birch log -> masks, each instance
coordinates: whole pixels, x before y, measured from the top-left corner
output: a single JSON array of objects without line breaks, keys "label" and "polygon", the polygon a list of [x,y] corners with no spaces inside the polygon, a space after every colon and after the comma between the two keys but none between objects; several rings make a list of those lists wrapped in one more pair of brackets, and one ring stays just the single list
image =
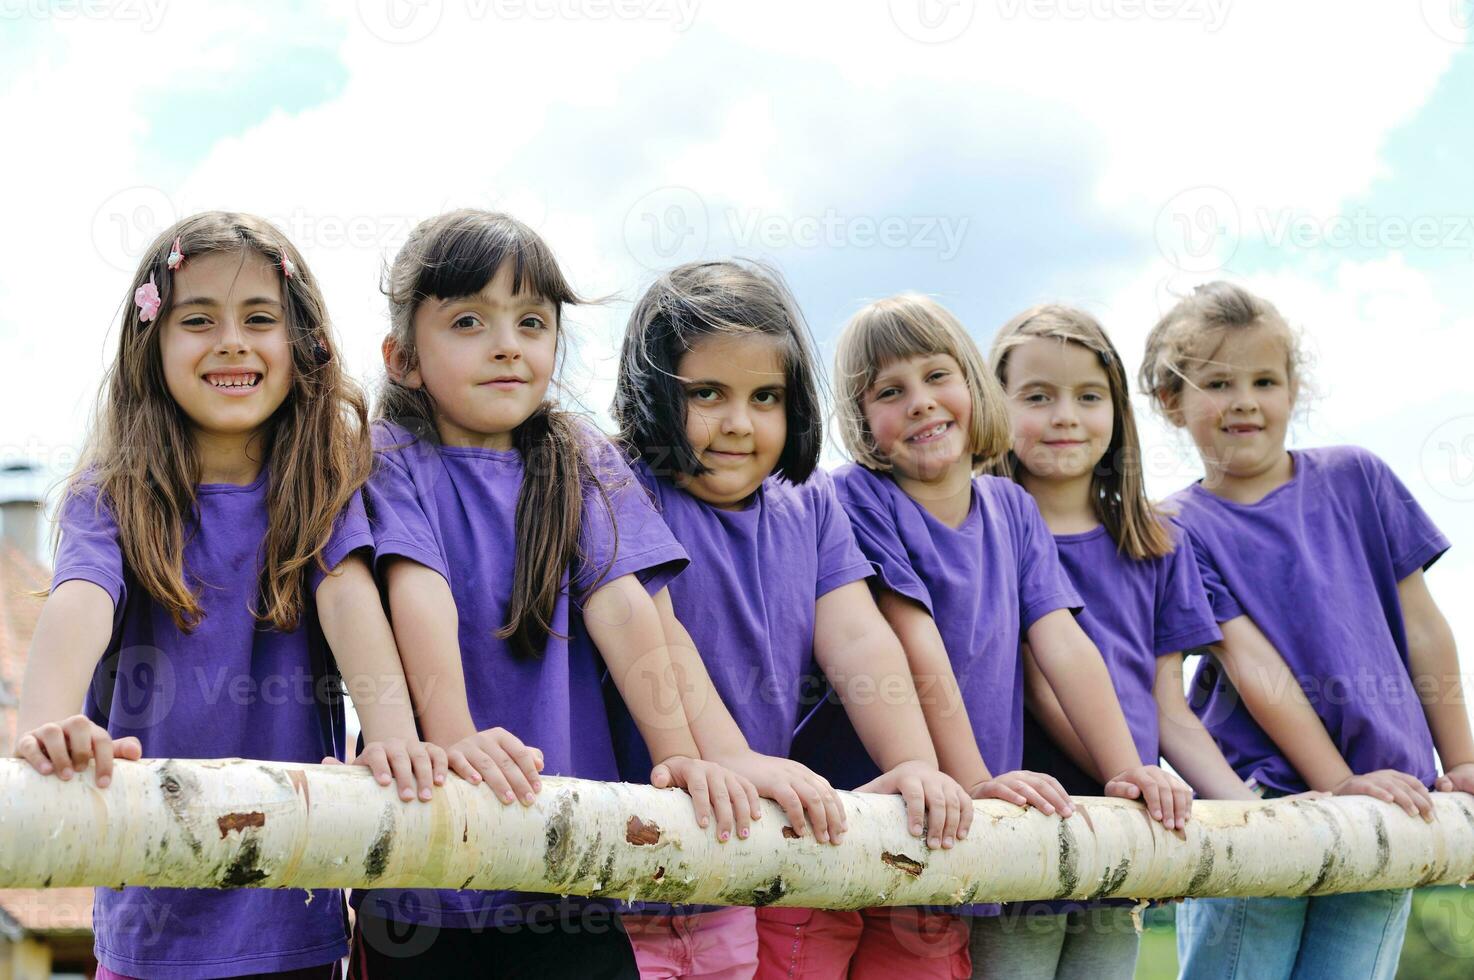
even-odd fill
[{"label": "birch log", "polygon": [[1466,882],[1474,875],[1474,797],[1436,793],[1436,819],[1426,823],[1367,797],[1250,803],[1198,802],[1185,832],[1165,832],[1136,802],[1082,798],[1069,821],[995,801],[978,801],[972,835],[953,850],[930,852],[906,831],[899,798],[846,793],[849,835],[837,848],[795,835],[772,804],[748,840],[721,844],[697,827],[688,798],[677,790],[549,777],[535,806],[502,805],[487,788],[451,778],[430,803],[404,803],[362,769],[235,760],[118,762],[111,787],[97,790],[90,771],[68,782],[41,776],[19,760],[0,760],[0,887],[106,886],[495,888],[679,902],[848,908],[890,904],[953,904],[1047,898],[1296,895]]}]

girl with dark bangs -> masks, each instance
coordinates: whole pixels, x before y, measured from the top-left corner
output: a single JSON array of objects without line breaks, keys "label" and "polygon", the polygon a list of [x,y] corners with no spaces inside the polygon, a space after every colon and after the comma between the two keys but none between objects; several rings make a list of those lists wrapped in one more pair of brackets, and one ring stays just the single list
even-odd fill
[{"label": "girl with dark bangs", "polygon": [[[826,679],[852,719],[879,773],[862,791],[903,795],[911,831],[934,848],[951,847],[968,833],[973,809],[962,788],[941,772],[900,646],[878,611],[865,581],[871,574],[827,475],[817,469],[823,426],[814,353],[795,302],[776,271],[736,261],[685,264],[659,277],[634,307],[624,342],[613,412],[639,478],[691,559],[691,567],[659,597],[673,653],[698,694],[688,711],[701,751],[750,779],[759,792],[783,805],[797,835],[811,829],[819,842],[840,842],[844,815],[829,783],[788,758],[801,711],[823,693]],[[859,915],[777,907],[713,909],[654,908],[626,919],[645,978],[841,976],[854,947],[849,932],[830,946],[795,941],[812,920]],[[637,772],[646,764],[646,748],[626,720],[616,715],[616,732],[625,771]]]},{"label": "girl with dark bangs", "polygon": [[[385,784],[397,778],[401,798],[426,800],[445,773],[445,752],[418,742],[404,686],[397,652],[363,553],[372,543],[358,490],[369,470],[364,398],[342,372],[319,286],[296,249],[271,225],[250,215],[208,211],[181,221],[154,242],[139,265],[83,462],[70,482],[59,517],[56,567],[28,660],[16,755],[66,780],[95,762],[96,786],[107,787],[115,760],[141,757],[247,758],[312,764],[344,752],[339,672],[362,696],[358,708],[369,743],[357,758]],[[332,976],[347,948],[341,892],[264,889],[216,890],[97,888],[93,918],[100,977]]]},{"label": "girl with dark bangs", "polygon": [[[373,435],[377,459],[366,489],[378,568],[425,737],[449,749],[450,766],[473,782],[484,780],[504,803],[532,803],[543,771],[606,781],[618,778],[600,681],[605,663],[656,762],[636,777],[689,790],[700,821],[726,840],[757,813],[756,792],[745,779],[700,760],[672,680],[659,613],[651,597],[686,565],[686,554],[658,518],[618,452],[596,430],[547,396],[565,348],[563,308],[579,302],[543,239],[525,225],[503,214],[460,209],[418,225],[387,271],[391,329],[382,346],[387,373]],[[350,973],[356,977],[459,975],[473,962],[504,976],[634,977],[634,960],[610,900],[475,890],[377,890],[352,896],[358,915]]]}]

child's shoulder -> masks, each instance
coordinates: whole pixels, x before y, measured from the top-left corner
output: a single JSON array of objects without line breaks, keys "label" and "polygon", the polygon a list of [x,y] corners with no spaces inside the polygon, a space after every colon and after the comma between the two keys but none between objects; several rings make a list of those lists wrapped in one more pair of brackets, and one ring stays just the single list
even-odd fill
[{"label": "child's shoulder", "polygon": [[830,471],[826,475],[838,500],[848,509],[865,508],[870,510],[888,512],[894,509],[897,495],[902,492],[888,473],[869,469],[855,462],[848,462]]},{"label": "child's shoulder", "polygon": [[1352,445],[1337,445],[1292,451],[1297,463],[1312,467],[1334,477],[1341,478],[1347,476],[1370,476],[1390,471],[1388,464],[1373,452],[1363,447]]},{"label": "child's shoulder", "polygon": [[985,512],[995,514],[1007,514],[1012,517],[1032,520],[1037,517],[1041,520],[1037,503],[1027,490],[1010,477],[983,474],[973,477],[974,489],[981,499],[982,508]]}]

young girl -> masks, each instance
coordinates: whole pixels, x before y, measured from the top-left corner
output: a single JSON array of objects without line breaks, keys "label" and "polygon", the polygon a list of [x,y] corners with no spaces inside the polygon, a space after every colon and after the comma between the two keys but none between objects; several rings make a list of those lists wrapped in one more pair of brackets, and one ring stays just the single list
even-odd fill
[{"label": "young girl", "polygon": [[[1019,771],[1023,722],[1023,642],[1053,685],[1111,795],[1144,797],[1151,816],[1176,829],[1188,816],[1189,789],[1137,752],[1098,651],[1071,614],[1083,605],[1060,566],[1053,540],[1029,494],[1008,479],[974,475],[1008,449],[1008,415],[1002,394],[972,340],[952,314],[925,296],[903,295],[876,302],[855,315],[840,337],[836,357],[838,414],[847,449],[857,461],[835,472],[840,495],[867,556],[881,573],[876,586],[882,611],[900,637],[921,690],[928,723],[945,770],[979,798],[997,798],[1067,816],[1073,812],[1069,799],[1052,776]],[[805,724],[804,743],[816,769],[841,786],[868,776],[846,730],[823,705]],[[998,906],[971,906],[973,940],[987,955],[970,958],[978,975],[1011,975],[1009,944],[1027,940],[997,920]],[[952,919],[962,947],[951,955],[955,969],[966,965],[967,921],[952,911],[931,913],[934,919]]]},{"label": "young girl", "polygon": [[[1370,794],[1417,814],[1430,812],[1429,788],[1474,789],[1474,751],[1451,632],[1429,593],[1422,574],[1449,546],[1392,471],[1374,455],[1353,446],[1287,451],[1284,438],[1303,385],[1299,340],[1273,305],[1240,287],[1218,281],[1200,287],[1164,316],[1149,335],[1140,383],[1171,422],[1190,433],[1206,475],[1171,498],[1193,546],[1224,639],[1194,680],[1193,703],[1236,770],[1268,797],[1311,789]],[[1191,900],[1179,912],[1177,937],[1185,977],[1305,975],[1391,977],[1395,972],[1410,905],[1408,890],[1300,898]],[[1279,688],[1265,665],[1282,658],[1299,681]],[[1297,725],[1295,710],[1306,696],[1325,727]],[[1435,771],[1434,748],[1443,762],[1444,776]]]},{"label": "young girl", "polygon": [[[649,776],[656,785],[684,785],[691,791],[703,826],[712,820],[711,798],[734,801],[745,819],[755,805],[745,780],[698,760],[679,696],[672,688],[660,616],[651,597],[684,566],[685,554],[650,507],[617,451],[593,429],[546,398],[564,345],[561,317],[564,306],[578,301],[546,244],[530,228],[505,215],[463,209],[425,221],[415,229],[388,271],[391,330],[382,347],[388,375],[374,429],[377,463],[366,490],[380,575],[425,736],[487,773],[505,770],[510,786],[497,789],[528,804],[539,789],[538,765],[525,765],[529,750],[500,728],[478,739],[474,731],[495,724],[530,736],[549,772],[605,780],[618,778],[600,686],[601,654],[658,762]],[[507,976],[633,977],[633,955],[609,903],[502,891],[394,890],[353,894],[358,913],[351,973],[375,977],[455,975],[480,962]],[[730,835],[734,819],[725,801],[718,807],[716,832]],[[597,646],[569,641],[582,632]]]},{"label": "young girl", "polygon": [[[388,696],[404,678],[362,549],[372,543],[357,492],[369,465],[364,400],[342,371],[319,287],[299,253],[274,227],[250,215],[210,212],[184,219],[153,243],[138,269],[89,445],[61,508],[55,573],[28,659],[17,753],[42,772],[68,779],[95,761],[96,786],[108,786],[114,758],[224,756],[311,764],[344,751],[337,671],[362,695],[357,706],[369,743],[359,758],[386,785],[393,774],[406,800],[444,779],[445,753],[418,743],[408,699]],[[330,976],[347,949],[341,895],[335,891],[154,889],[96,889],[94,924],[100,977]],[[241,885],[238,871],[221,869],[222,888]]]},{"label": "young girl", "polygon": [[[940,773],[899,645],[876,609],[864,580],[871,574],[827,477],[817,470],[823,427],[812,347],[794,300],[775,271],[738,261],[686,264],[659,277],[634,307],[623,347],[613,415],[636,462],[635,472],[691,558],[691,567],[669,586],[668,626],[677,650],[697,650],[747,746],[764,756],[787,757],[802,704],[814,692],[814,662],[841,693],[869,754],[884,774],[864,789],[904,795],[912,833],[922,837],[924,817],[931,847],[950,847],[968,831],[972,807],[961,787]],[[631,933],[648,938],[650,975],[752,976],[753,912],[734,910],[631,923]],[[756,912],[758,976],[793,976],[805,971],[842,972],[850,951],[798,950],[795,939],[820,912],[764,907]],[[828,783],[795,766],[796,783],[807,783],[807,811],[817,840],[836,840],[844,822]],[[670,969],[653,962],[658,947],[672,934],[688,935],[687,950],[721,949],[707,964]],[[717,704],[690,711],[698,739],[713,737],[727,713]],[[644,763],[644,748],[636,738],[623,738],[626,768]],[[788,797],[790,820],[798,806]]]},{"label": "young girl", "polygon": [[[1053,537],[1063,567],[1085,602],[1077,622],[1101,652],[1142,761],[1164,754],[1202,797],[1224,799],[1254,799],[1184,702],[1181,652],[1220,640],[1189,545],[1176,541],[1146,498],[1139,446],[1123,363],[1098,321],[1084,311],[1053,305],[1036,307],[1017,316],[996,334],[989,359],[1007,398],[1013,447],[997,468],[1031,493]],[[1123,978],[1133,975],[1138,943],[1128,901],[1093,903],[1024,903],[1006,908],[1001,922],[1020,935],[995,950],[990,944],[996,933],[980,928],[975,934],[973,960],[999,976]],[[1103,791],[1091,758],[1031,657],[1026,660],[1024,766],[1055,775],[1070,794],[1097,796]]]}]

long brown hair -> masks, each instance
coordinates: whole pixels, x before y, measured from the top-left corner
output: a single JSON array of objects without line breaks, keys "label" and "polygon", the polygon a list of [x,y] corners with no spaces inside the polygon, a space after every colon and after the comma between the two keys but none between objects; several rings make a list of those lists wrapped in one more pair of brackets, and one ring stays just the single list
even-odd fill
[{"label": "long brown hair", "polygon": [[[187,217],[162,233],[148,248],[128,289],[115,359],[107,372],[82,460],[69,480],[68,497],[96,489],[99,505],[112,509],[127,566],[150,596],[168,610],[177,628],[188,633],[204,616],[199,597],[186,579],[183,558],[189,527],[197,518],[196,486],[200,478],[200,465],[189,420],[166,388],[160,336],[176,296],[168,257],[177,238],[186,263],[213,252],[255,252],[280,270],[284,259],[291,263],[292,275],[282,275],[285,321],[290,347],[293,378],[285,400],[266,424],[264,467],[269,477],[267,534],[262,544],[259,592],[252,611],[257,620],[283,631],[297,628],[306,599],[305,575],[314,560],[325,572],[324,553],[336,521],[368,475],[371,460],[364,395],[342,369],[323,296],[303,257],[284,235],[265,220],[248,214],[214,211]],[[145,323],[132,296],[152,279],[162,300],[157,314]]]},{"label": "long brown hair", "polygon": [[[530,292],[551,301],[557,313],[558,361],[562,364],[562,307],[584,302],[568,284],[550,248],[534,230],[506,214],[463,208],[420,222],[388,268],[383,289],[388,299],[397,371],[387,372],[379,392],[375,415],[406,428],[415,438],[438,444],[434,403],[426,385],[411,389],[396,379],[419,365],[413,317],[425,299],[454,299],[479,293],[493,279],[504,262],[513,262],[512,293]],[[515,516],[515,572],[506,624],[497,632],[519,656],[540,656],[552,631],[553,614],[570,564],[578,558],[584,493],[594,489],[613,520],[604,480],[595,475],[586,444],[594,435],[590,425],[549,398],[512,432],[513,445],[522,457],[524,469]]]},{"label": "long brown hair", "polygon": [[[1034,338],[1076,344],[1094,353],[1107,376],[1113,414],[1112,436],[1104,457],[1097,463],[1092,476],[1090,492],[1093,510],[1123,554],[1135,559],[1151,559],[1171,553],[1174,544],[1161,516],[1147,498],[1141,464],[1141,450],[1123,362],[1098,320],[1083,310],[1051,304],[1032,307],[1012,319],[996,334],[989,357],[1000,384],[1006,387],[1010,351]],[[996,473],[1019,480],[1023,464],[1011,449],[997,464]]]}]

